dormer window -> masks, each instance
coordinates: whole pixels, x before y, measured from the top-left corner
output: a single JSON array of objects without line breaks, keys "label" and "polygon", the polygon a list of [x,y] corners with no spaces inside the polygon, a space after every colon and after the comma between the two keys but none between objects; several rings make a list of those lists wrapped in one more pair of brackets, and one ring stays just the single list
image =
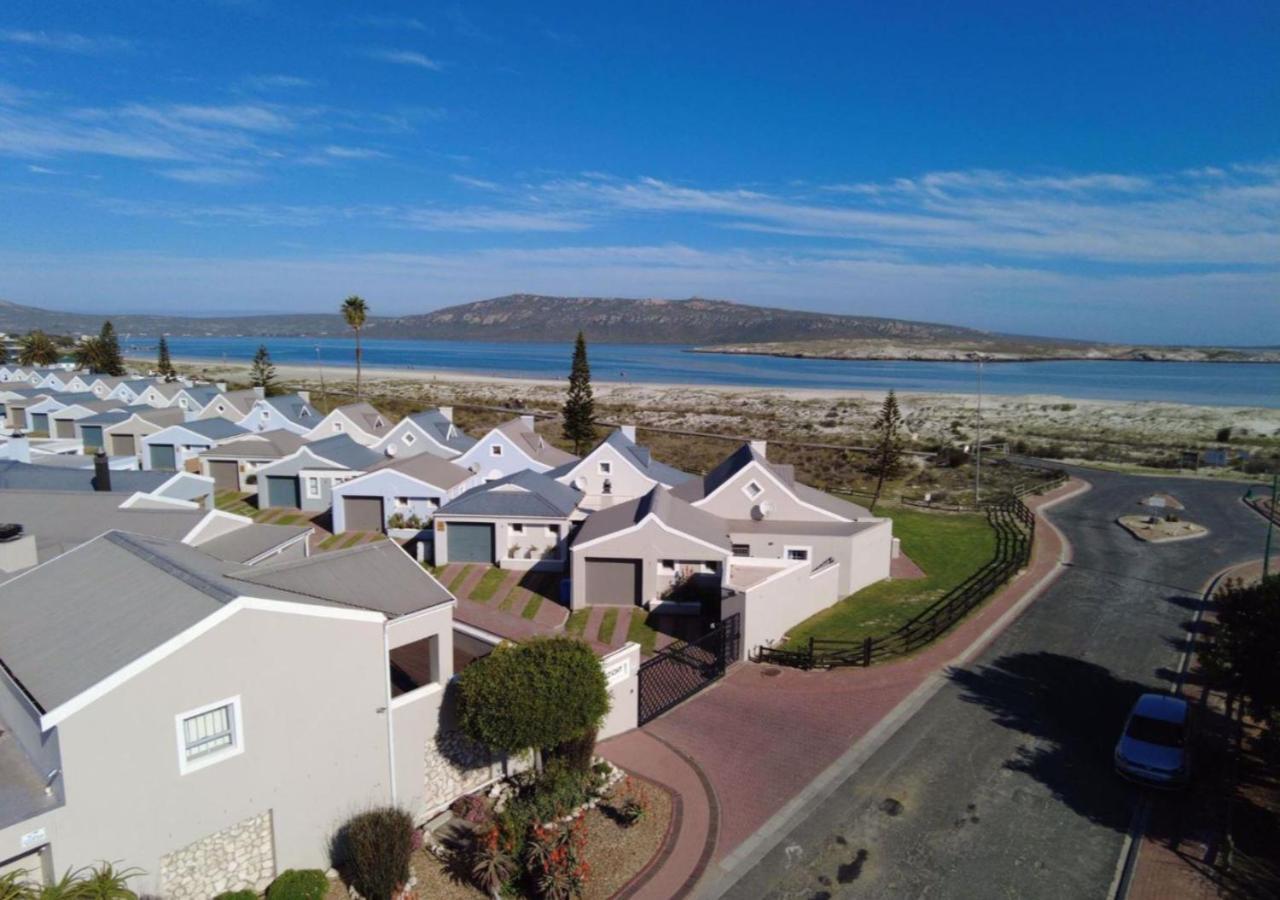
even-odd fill
[{"label": "dormer window", "polygon": [[748,498],[754,500],[763,492],[763,489],[757,481],[753,480],[745,485],[743,489]]},{"label": "dormer window", "polygon": [[493,457],[501,457],[503,454],[503,448],[501,444],[493,444],[490,448],[490,455]]},{"label": "dormer window", "polygon": [[268,419],[270,414],[269,410],[264,409],[260,411],[260,416],[263,421]]}]

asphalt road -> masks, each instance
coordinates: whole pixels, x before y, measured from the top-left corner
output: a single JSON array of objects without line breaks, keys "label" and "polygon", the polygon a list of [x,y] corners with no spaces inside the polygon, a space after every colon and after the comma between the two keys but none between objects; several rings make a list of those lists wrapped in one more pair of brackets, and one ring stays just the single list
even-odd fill
[{"label": "asphalt road", "polygon": [[[1240,502],[1243,486],[1198,480],[1147,478],[1086,471],[1094,490],[1054,508],[1049,514],[1074,547],[1074,561],[1045,593],[971,665],[952,672],[948,683],[850,778],[805,816],[724,895],[737,898],[932,897],[959,898],[1102,898],[1110,889],[1139,790],[1116,778],[1110,765],[1114,743],[1132,700],[1144,690],[1168,688],[1184,645],[1186,627],[1207,581],[1224,567],[1262,555],[1264,520]],[[1140,543],[1114,523],[1116,516],[1137,512],[1136,503],[1157,490],[1171,493],[1187,507],[1179,515],[1211,529],[1204,538],[1159,546]]]}]

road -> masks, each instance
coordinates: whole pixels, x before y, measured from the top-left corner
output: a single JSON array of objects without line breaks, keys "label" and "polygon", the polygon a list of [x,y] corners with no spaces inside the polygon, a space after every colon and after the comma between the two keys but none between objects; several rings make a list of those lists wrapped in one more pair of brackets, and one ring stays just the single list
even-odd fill
[{"label": "road", "polygon": [[[1052,509],[1050,516],[1074,547],[1074,558],[1058,580],[969,666],[953,671],[947,684],[856,772],[813,809],[723,895],[736,898],[935,897],[958,898],[1103,898],[1110,888],[1139,793],[1112,774],[1110,754],[1131,700],[1143,690],[1166,688],[1175,674],[1188,624],[1206,582],[1224,567],[1261,555],[1264,521],[1240,502],[1243,486],[1199,480],[1146,478],[1091,471],[1078,472],[1094,489]],[[1114,523],[1116,516],[1136,512],[1139,500],[1157,491],[1169,492],[1187,507],[1178,514],[1211,529],[1204,538],[1158,546],[1141,543]]]}]

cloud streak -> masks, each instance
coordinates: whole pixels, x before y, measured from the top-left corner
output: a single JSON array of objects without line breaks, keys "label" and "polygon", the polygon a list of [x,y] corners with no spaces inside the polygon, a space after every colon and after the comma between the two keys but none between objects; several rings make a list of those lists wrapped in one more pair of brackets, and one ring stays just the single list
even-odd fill
[{"label": "cloud streak", "polygon": [[440,63],[417,51],[393,49],[370,49],[366,54],[369,58],[380,61],[397,65],[412,67],[432,71],[439,71],[443,68]]},{"label": "cloud streak", "polygon": [[21,46],[85,55],[92,55],[130,51],[136,46],[134,41],[114,36],[93,36],[70,32],[43,31],[6,29],[0,31],[0,42]]}]

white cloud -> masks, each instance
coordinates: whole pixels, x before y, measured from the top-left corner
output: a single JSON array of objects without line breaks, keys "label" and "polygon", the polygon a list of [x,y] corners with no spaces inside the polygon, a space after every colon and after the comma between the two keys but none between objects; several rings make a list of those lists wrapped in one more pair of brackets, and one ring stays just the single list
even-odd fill
[{"label": "white cloud", "polygon": [[88,55],[132,50],[135,45],[133,41],[113,36],[91,36],[69,32],[57,32],[9,29],[0,31],[0,41],[11,44]]},{"label": "white cloud", "polygon": [[318,84],[315,80],[297,76],[283,74],[249,76],[241,80],[240,85],[251,90],[265,91],[283,89],[297,89],[314,87]]},{"label": "white cloud", "polygon": [[421,20],[412,17],[388,15],[369,15],[359,17],[355,20],[360,24],[377,28],[400,29],[422,32],[428,31],[427,27]]},{"label": "white cloud", "polygon": [[188,168],[160,170],[159,174],[168,179],[190,184],[228,186],[248,183],[259,180],[262,176],[260,172],[245,168],[227,167],[202,166]]},{"label": "white cloud", "polygon": [[389,155],[379,150],[363,147],[355,147],[336,145],[328,145],[323,150],[324,155],[335,159],[352,160],[361,160],[385,158]]},{"label": "white cloud", "polygon": [[500,190],[500,186],[495,182],[470,176],[458,174],[454,174],[449,177],[454,181],[465,186],[488,191],[495,191]]},{"label": "white cloud", "polygon": [[417,51],[389,49],[372,49],[366,54],[373,59],[394,64],[419,68],[438,72],[442,67],[440,63]]}]

